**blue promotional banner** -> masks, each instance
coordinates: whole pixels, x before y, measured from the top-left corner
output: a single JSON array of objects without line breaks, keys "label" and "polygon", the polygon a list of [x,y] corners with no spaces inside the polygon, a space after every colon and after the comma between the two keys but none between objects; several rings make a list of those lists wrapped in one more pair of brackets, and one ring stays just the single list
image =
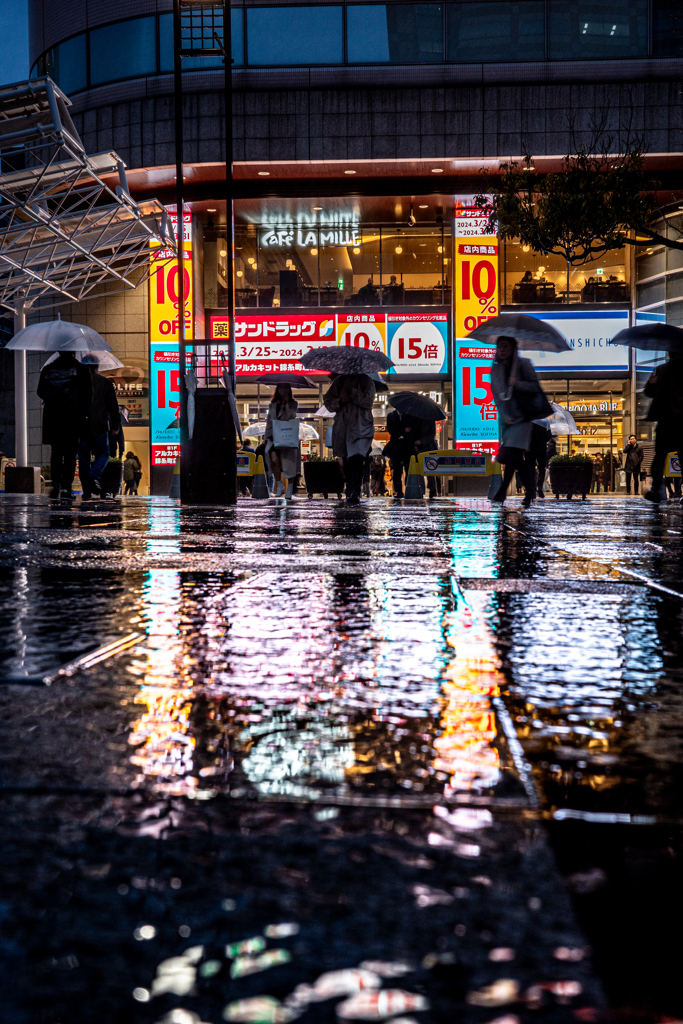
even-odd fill
[{"label": "blue promotional banner", "polygon": [[630,310],[589,311],[552,309],[554,310],[525,311],[526,315],[537,317],[558,330],[566,339],[571,351],[559,352],[521,351],[521,355],[530,358],[538,371],[589,371],[597,374],[601,371],[628,371],[630,354],[629,347],[614,344],[612,340],[619,331],[629,326]]},{"label": "blue promotional banner", "polygon": [[151,465],[174,465],[180,453],[179,415],[180,397],[179,349],[177,344],[168,342],[150,344],[150,427]]},{"label": "blue promotional banner", "polygon": [[466,339],[455,339],[455,397],[454,406],[455,448],[495,454],[499,446],[499,435],[498,412],[494,402],[490,384],[491,367],[495,348],[479,342],[473,342]]}]

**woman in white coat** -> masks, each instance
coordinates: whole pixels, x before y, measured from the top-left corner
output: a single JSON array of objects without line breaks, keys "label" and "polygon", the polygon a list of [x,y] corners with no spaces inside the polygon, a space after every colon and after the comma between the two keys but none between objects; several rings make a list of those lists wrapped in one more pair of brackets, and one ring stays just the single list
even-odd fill
[{"label": "woman in white coat", "polygon": [[272,398],[267,414],[265,435],[266,447],[266,459],[269,471],[273,474],[276,498],[284,493],[286,498],[292,498],[294,479],[301,471],[300,443],[295,446],[283,444],[280,436],[281,432],[278,424],[295,421],[298,407],[298,403],[294,400],[291,387],[286,384],[278,384]]}]

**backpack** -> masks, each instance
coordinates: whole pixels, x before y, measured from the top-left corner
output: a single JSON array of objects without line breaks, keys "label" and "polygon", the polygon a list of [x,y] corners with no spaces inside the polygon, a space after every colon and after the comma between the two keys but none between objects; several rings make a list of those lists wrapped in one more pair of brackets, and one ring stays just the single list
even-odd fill
[{"label": "backpack", "polygon": [[65,410],[78,409],[78,371],[76,367],[64,368],[54,368],[50,366],[43,371],[43,397],[45,402],[57,404]]}]

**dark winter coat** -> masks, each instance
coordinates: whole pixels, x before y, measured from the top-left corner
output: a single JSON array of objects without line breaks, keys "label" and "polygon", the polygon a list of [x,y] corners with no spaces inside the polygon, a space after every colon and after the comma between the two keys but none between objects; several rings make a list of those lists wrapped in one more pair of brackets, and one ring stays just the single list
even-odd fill
[{"label": "dark winter coat", "polygon": [[92,401],[88,418],[88,426],[91,433],[118,432],[121,425],[121,419],[114,385],[111,380],[97,373],[94,368],[90,368],[92,384]]},{"label": "dark winter coat", "polygon": [[384,456],[393,461],[400,462],[403,457],[403,432],[404,434],[403,420],[398,411],[394,409],[387,414],[386,425],[390,437],[384,449]]},{"label": "dark winter coat", "polygon": [[657,367],[655,372],[648,381],[644,390],[646,395],[653,398],[647,418],[651,421],[655,421],[660,425],[677,429],[683,428],[683,356],[678,356]]},{"label": "dark winter coat", "polygon": [[61,354],[41,371],[37,394],[44,401],[42,442],[47,445],[53,445],[67,433],[80,433],[90,410],[92,398],[92,383],[89,369],[78,361],[72,353],[66,352]]},{"label": "dark winter coat", "polygon": [[642,446],[637,443],[634,445],[629,442],[623,450],[625,457],[624,468],[626,472],[633,473],[639,473],[641,464],[643,460],[644,454]]}]

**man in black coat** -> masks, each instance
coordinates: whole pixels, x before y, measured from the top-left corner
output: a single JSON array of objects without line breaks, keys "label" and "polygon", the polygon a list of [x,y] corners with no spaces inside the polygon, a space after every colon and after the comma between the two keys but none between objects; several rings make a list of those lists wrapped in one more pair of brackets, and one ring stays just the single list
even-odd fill
[{"label": "man in black coat", "polygon": [[669,352],[667,362],[657,367],[645,386],[645,394],[653,399],[647,419],[656,421],[655,453],[652,465],[652,488],[644,496],[648,501],[659,502],[664,497],[662,485],[666,458],[669,452],[678,452],[679,460],[683,459],[683,352]]},{"label": "man in black coat", "polygon": [[113,382],[97,372],[97,362],[93,356],[86,355],[83,360],[84,367],[90,375],[92,383],[92,401],[86,425],[82,431],[78,448],[79,472],[83,489],[83,500],[90,499],[93,494],[103,494],[101,478],[110,456],[110,434],[117,434],[121,424],[120,412]]},{"label": "man in black coat", "polygon": [[624,466],[626,481],[626,488],[627,494],[631,495],[631,485],[633,479],[634,485],[634,493],[638,494],[639,486],[640,467],[643,461],[644,453],[642,446],[637,443],[636,435],[633,434],[629,436],[628,443],[622,451],[625,457]]},{"label": "man in black coat", "polygon": [[403,498],[404,446],[404,435],[403,419],[401,413],[394,409],[387,415],[386,426],[390,437],[384,449],[384,456],[389,458],[392,474],[392,484],[395,497]]},{"label": "man in black coat", "polygon": [[53,361],[44,366],[40,376],[37,393],[44,403],[42,442],[51,446],[51,456],[52,498],[71,498],[79,439],[89,413],[92,399],[92,383],[89,371],[79,363],[72,352],[63,352]]},{"label": "man in black coat", "polygon": [[[436,434],[436,421],[413,416],[405,413],[403,417],[404,441],[404,460],[407,473],[409,468],[411,458],[422,452],[433,451],[437,449]],[[437,479],[428,475],[427,480],[430,497],[435,497],[440,490]]]}]

